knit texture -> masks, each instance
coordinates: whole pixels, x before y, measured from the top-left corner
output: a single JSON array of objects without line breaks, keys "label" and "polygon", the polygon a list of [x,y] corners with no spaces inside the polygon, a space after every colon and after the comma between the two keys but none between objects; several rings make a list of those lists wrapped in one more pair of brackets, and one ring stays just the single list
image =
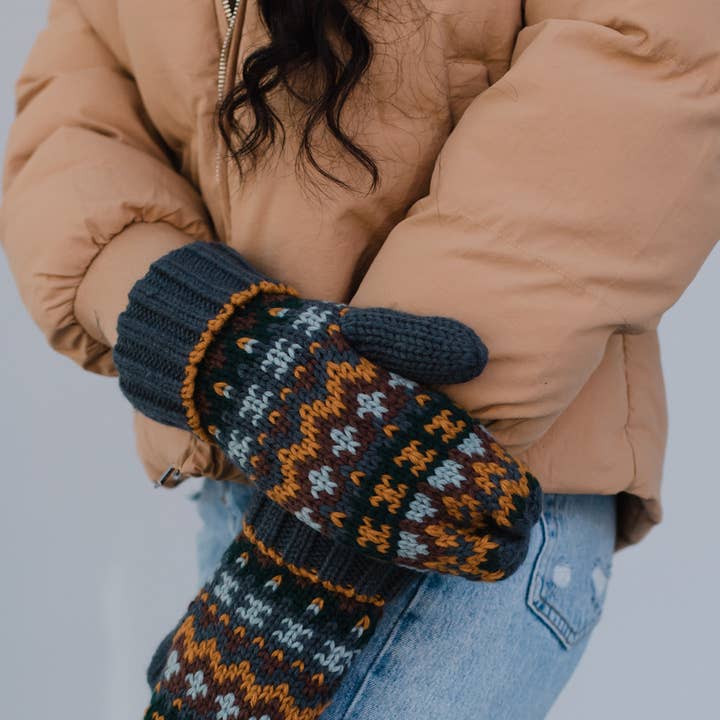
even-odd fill
[{"label": "knit texture", "polygon": [[[249,266],[239,253],[225,244],[197,241],[170,252],[151,265],[147,274],[130,289],[128,308],[118,318],[118,340],[113,350],[113,360],[120,373],[120,387],[140,412],[159,422],[181,428],[195,422],[189,411],[193,371],[217,331],[236,310],[257,295],[296,295],[295,291],[286,285],[274,282]],[[389,370],[395,370],[427,384],[448,384],[465,382],[479,375],[487,362],[487,349],[477,335],[467,326],[450,318],[421,316],[378,308],[354,311],[344,319],[344,330],[364,353]],[[329,307],[337,309],[345,306],[324,303]]]},{"label": "knit texture", "polygon": [[[386,359],[415,370],[428,358],[417,353],[418,321],[390,311],[358,311],[339,304],[301,300],[294,291],[255,273],[232,248],[195,242],[156,261],[145,278],[133,288],[127,310],[120,317],[115,355],[123,391],[137,408],[162,422],[175,422],[184,413],[184,423],[205,440],[216,442],[271,500],[321,534],[375,558],[409,567],[461,575],[474,580],[498,580],[513,572],[525,557],[531,528],[539,516],[541,495],[537,480],[478,423],[443,394],[378,365],[356,351],[347,335],[367,353],[387,354],[385,344],[376,340],[393,332],[400,356]],[[181,328],[182,340],[169,347],[171,334]],[[218,311],[201,322],[201,316],[214,304]],[[199,278],[213,278],[208,292]],[[402,343],[405,328],[413,328],[407,343]],[[183,353],[187,359],[183,374],[179,370]],[[458,327],[452,320],[445,327]]]},{"label": "knit texture", "polygon": [[113,350],[113,359],[120,375],[120,388],[139,412],[161,423],[181,428],[187,427],[187,392],[183,392],[187,375],[203,339],[209,337],[218,320],[234,310],[229,298],[242,299],[234,294],[241,288],[253,288],[253,292],[293,292],[290,288],[270,281],[248,266],[240,255],[221,243],[208,243],[199,241],[170,252],[152,264],[146,276],[135,283],[129,294],[128,308],[118,317],[118,339]]},{"label": "knit texture", "polygon": [[149,675],[154,690],[144,720],[313,720],[327,707],[345,672],[372,635],[386,600],[396,594],[411,573],[355,555],[332,543],[260,496],[247,513],[242,533],[227,550],[217,571],[189,606],[188,611],[155,656]]}]

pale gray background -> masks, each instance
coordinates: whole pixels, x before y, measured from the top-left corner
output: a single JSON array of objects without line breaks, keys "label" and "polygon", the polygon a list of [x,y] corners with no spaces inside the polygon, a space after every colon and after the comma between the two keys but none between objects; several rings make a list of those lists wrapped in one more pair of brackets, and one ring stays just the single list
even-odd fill
[{"label": "pale gray background", "polygon": [[[0,584],[0,715],[11,720],[51,717],[55,720],[127,720],[141,717],[148,696],[143,675],[148,658],[165,631],[170,629],[196,590],[194,536],[199,524],[188,496],[195,486],[171,492],[152,490],[135,455],[130,409],[113,380],[91,375],[50,350],[21,305],[4,258],[0,252],[0,465],[3,477],[0,522],[1,569]],[[551,714],[551,720],[659,719],[716,716],[719,627],[718,614],[718,425],[720,349],[717,314],[720,303],[720,252],[716,251],[688,292],[662,322],[662,342],[671,414],[671,434],[665,479],[666,521],[640,545],[617,554],[604,615],[581,666]],[[2,148],[13,113],[12,88],[33,38],[45,20],[46,0],[0,0],[0,144]]]}]

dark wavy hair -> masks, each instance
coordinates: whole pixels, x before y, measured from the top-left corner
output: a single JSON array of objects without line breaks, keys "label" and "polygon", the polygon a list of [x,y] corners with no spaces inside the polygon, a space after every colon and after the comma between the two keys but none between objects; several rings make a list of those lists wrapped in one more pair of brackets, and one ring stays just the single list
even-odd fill
[{"label": "dark wavy hair", "polygon": [[[243,62],[240,80],[218,104],[217,119],[222,138],[241,175],[243,158],[254,164],[264,149],[272,147],[280,135],[281,146],[285,145],[286,131],[280,118],[272,106],[269,97],[277,89],[286,91],[306,109],[296,164],[298,170],[307,163],[325,178],[347,190],[353,190],[348,184],[321,166],[313,150],[312,135],[323,122],[341,148],[352,156],[371,176],[370,193],[379,187],[378,167],[368,153],[353,142],[340,125],[344,105],[369,66],[373,56],[373,43],[361,23],[347,8],[350,2],[362,9],[368,6],[369,0],[259,0],[260,13],[269,35],[269,42],[251,53]],[[251,127],[245,131],[237,117],[243,108],[251,113]]]}]

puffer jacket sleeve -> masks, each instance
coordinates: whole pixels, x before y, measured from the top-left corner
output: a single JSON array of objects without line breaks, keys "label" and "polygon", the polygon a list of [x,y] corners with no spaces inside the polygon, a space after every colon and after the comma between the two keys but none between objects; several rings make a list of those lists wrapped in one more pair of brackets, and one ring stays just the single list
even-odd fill
[{"label": "puffer jacket sleeve", "polygon": [[483,375],[473,382],[448,388],[449,394],[492,428],[515,452],[532,446],[571,403],[601,361],[611,334],[650,332],[693,279],[720,235],[720,2],[706,0],[526,0],[524,24],[518,35],[508,71],[469,105],[438,156],[428,194],[412,206],[405,219],[394,228],[360,284],[351,304],[362,306],[380,304],[418,313],[453,315],[475,329],[489,347],[490,361]]},{"label": "puffer jacket sleeve", "polygon": [[110,348],[91,334],[77,319],[73,305],[80,285],[90,264],[116,236],[133,223],[167,223],[188,234],[188,241],[212,238],[204,204],[194,186],[174,169],[162,139],[148,119],[131,72],[123,66],[83,14],[76,0],[52,0],[45,29],[38,35],[15,85],[16,113],[7,141],[3,169],[3,203],[0,212],[0,238],[22,299],[52,347],[90,371],[115,376]]}]

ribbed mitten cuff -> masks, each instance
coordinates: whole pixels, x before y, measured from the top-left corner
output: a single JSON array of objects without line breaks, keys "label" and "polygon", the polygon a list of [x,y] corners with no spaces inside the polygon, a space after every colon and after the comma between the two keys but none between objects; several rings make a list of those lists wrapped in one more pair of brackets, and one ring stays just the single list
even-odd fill
[{"label": "ribbed mitten cuff", "polygon": [[246,536],[278,563],[287,566],[293,566],[305,572],[307,577],[321,583],[330,583],[336,588],[353,596],[378,597],[385,600],[393,597],[412,576],[417,576],[416,572],[388,563],[377,561],[325,537],[271,501],[262,492],[258,492],[244,514],[244,529]]},{"label": "ribbed mitten cuff", "polygon": [[168,253],[153,263],[144,277],[135,283],[129,295],[128,305],[117,321],[118,339],[113,351],[113,358],[120,377],[120,388],[136,409],[159,423],[198,430],[198,423],[189,410],[197,367],[214,337],[236,308],[244,304],[261,291],[294,294],[291,288],[274,283],[250,267],[235,250],[219,242],[196,241]]}]

